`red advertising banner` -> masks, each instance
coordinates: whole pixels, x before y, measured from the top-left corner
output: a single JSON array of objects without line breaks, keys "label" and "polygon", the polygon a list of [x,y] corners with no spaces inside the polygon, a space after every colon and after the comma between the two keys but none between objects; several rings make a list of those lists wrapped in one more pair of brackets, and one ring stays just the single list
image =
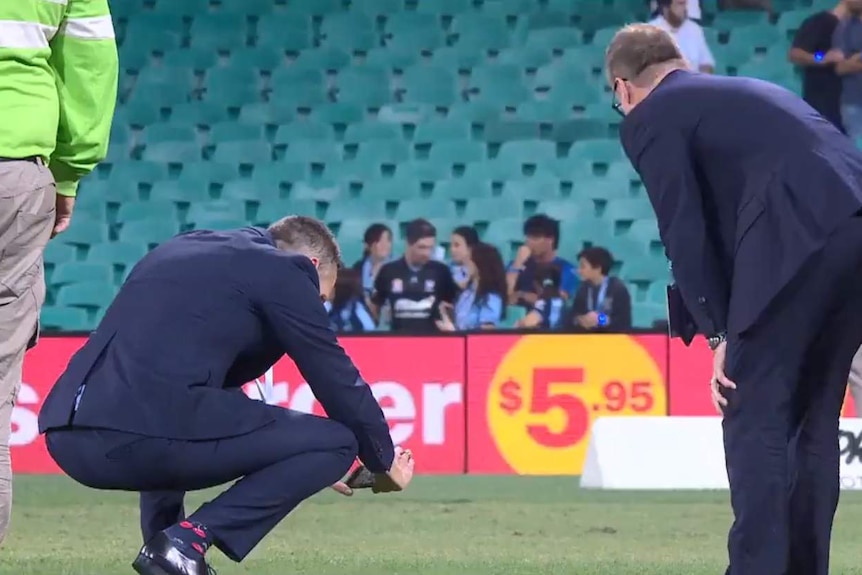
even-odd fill
[{"label": "red advertising banner", "polygon": [[[418,471],[422,473],[463,473],[465,462],[464,374],[466,370],[463,338],[453,337],[403,338],[366,337],[362,338],[342,338],[341,342],[368,381],[388,420],[394,442],[413,451],[417,460]],[[43,399],[74,353],[83,342],[83,338],[43,338],[37,347],[29,352],[25,360],[24,383],[13,416],[12,455],[16,473],[54,473],[58,471],[45,450],[43,438],[38,435],[36,418]],[[322,409],[292,362],[284,357],[264,377],[273,387],[273,402],[288,408],[324,415]],[[247,395],[259,397],[256,384],[246,386]]]},{"label": "red advertising banner", "polygon": [[622,415],[665,415],[667,411],[666,374],[667,338],[663,336],[591,335],[468,335],[467,356],[468,373],[467,404],[467,467],[469,473],[509,473],[547,475],[580,474],[586,453],[592,421],[599,416]]},{"label": "red advertising banner", "polygon": [[[713,354],[704,339],[699,337],[694,341],[690,347],[686,347],[678,338],[670,340],[669,355],[668,387],[669,393],[669,415],[678,416],[713,416],[717,415],[710,399],[709,382],[712,375]],[[842,417],[855,417],[856,411],[851,395],[847,392],[842,413]]]}]

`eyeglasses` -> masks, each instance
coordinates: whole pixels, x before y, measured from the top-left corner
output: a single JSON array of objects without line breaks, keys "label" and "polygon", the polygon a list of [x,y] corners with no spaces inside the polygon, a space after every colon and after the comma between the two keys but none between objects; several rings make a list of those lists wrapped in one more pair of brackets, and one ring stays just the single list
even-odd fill
[{"label": "eyeglasses", "polygon": [[617,87],[620,82],[626,82],[627,80],[623,78],[616,78],[613,83],[612,100],[612,109],[620,115],[620,116],[625,117],[625,114],[620,103],[617,98]]}]

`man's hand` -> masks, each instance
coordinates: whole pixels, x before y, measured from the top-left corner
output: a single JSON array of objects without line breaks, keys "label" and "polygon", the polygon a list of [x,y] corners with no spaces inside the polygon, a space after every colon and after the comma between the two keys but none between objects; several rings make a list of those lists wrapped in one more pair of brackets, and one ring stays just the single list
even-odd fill
[{"label": "man's hand", "polygon": [[56,199],[56,208],[55,223],[51,237],[53,237],[67,230],[70,224],[75,202],[75,197],[65,196],[57,194]]},{"label": "man's hand", "polygon": [[395,447],[395,457],[391,468],[389,472],[376,475],[374,484],[371,490],[375,493],[386,493],[404,490],[412,480],[414,469],[414,462],[411,450],[403,451],[400,447]]},{"label": "man's hand", "polygon": [[353,495],[353,491],[346,483],[342,481],[338,481],[330,487],[340,494],[348,497]]},{"label": "man's hand", "polygon": [[529,247],[525,244],[519,247],[517,251],[513,263],[513,267],[520,268],[524,266],[526,262],[531,256],[531,251]]},{"label": "man's hand", "polygon": [[838,49],[832,49],[827,52],[822,59],[822,63],[827,64],[834,64],[843,61],[845,57],[842,51]]},{"label": "man's hand", "polygon": [[736,384],[726,376],[724,370],[727,341],[722,341],[714,351],[713,374],[710,384],[712,402],[717,412],[723,416],[722,408],[727,405],[727,401],[721,393],[721,388],[736,389]]},{"label": "man's hand", "polygon": [[593,311],[578,317],[578,321],[581,326],[586,329],[590,329],[594,328],[598,326],[598,314]]}]

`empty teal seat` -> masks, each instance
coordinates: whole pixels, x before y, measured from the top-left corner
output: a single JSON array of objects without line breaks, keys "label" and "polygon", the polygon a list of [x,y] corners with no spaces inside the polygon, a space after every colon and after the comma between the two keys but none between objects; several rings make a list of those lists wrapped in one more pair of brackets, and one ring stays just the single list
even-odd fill
[{"label": "empty teal seat", "polygon": [[281,102],[251,102],[243,105],[240,110],[239,121],[250,124],[273,125],[277,125],[293,121],[296,115],[296,107],[290,104],[285,104]]},{"label": "empty teal seat", "polygon": [[[166,165],[162,163],[143,161],[129,161],[127,162],[117,163],[112,166],[110,174],[112,179],[123,180],[127,182],[134,182],[151,183],[168,178],[168,169]],[[95,182],[95,180],[83,180],[81,185],[86,189],[89,182]]]},{"label": "empty teal seat", "polygon": [[323,140],[294,140],[289,143],[282,159],[286,161],[307,163],[322,164],[341,161],[342,157],[342,153],[341,146],[334,142]]},{"label": "empty teal seat", "polygon": [[412,156],[409,144],[401,140],[368,140],[360,144],[355,158],[357,162],[363,162],[376,165],[396,165],[401,162],[406,161]]},{"label": "empty teal seat", "polygon": [[325,222],[339,222],[344,220],[360,218],[375,219],[385,219],[387,214],[385,202],[369,202],[361,200],[345,200],[336,202],[329,205],[326,211]]},{"label": "empty teal seat", "polygon": [[327,184],[323,184],[322,187],[317,187],[305,182],[297,182],[292,185],[289,194],[289,200],[313,200],[323,203],[330,203],[339,200],[343,197],[348,197],[348,192],[344,191],[341,185]]},{"label": "empty teal seat", "polygon": [[238,179],[225,184],[221,191],[220,199],[230,201],[238,201],[259,203],[279,200],[281,195],[281,187],[271,182],[267,185],[263,185],[258,181],[251,179]]},{"label": "empty teal seat", "polygon": [[597,178],[589,180],[575,180],[572,194],[574,198],[584,198],[606,202],[632,198],[632,192],[628,181],[605,178]]},{"label": "empty teal seat", "polygon": [[398,177],[410,176],[422,182],[431,182],[440,180],[444,180],[452,176],[452,165],[448,162],[435,161],[430,159],[424,160],[412,160],[400,163],[396,167],[395,176]]},{"label": "empty teal seat", "polygon": [[651,205],[646,198],[640,198],[638,199],[616,199],[609,201],[603,215],[606,218],[612,221],[631,221],[643,219],[651,219],[655,218],[655,214]]},{"label": "empty teal seat", "polygon": [[455,140],[451,141],[446,140],[437,142],[431,147],[429,155],[430,160],[436,162],[445,162],[451,165],[462,165],[474,162],[479,162],[487,159],[487,148],[482,142],[468,141],[470,140],[459,141]]},{"label": "empty teal seat", "polygon": [[162,29],[151,27],[148,23],[135,20],[129,23],[126,30],[123,47],[130,46],[135,46],[135,49],[145,51],[151,53],[157,51],[166,51],[179,48],[181,44],[181,29]]},{"label": "empty teal seat", "polygon": [[566,222],[570,222],[584,215],[589,215],[592,209],[580,203],[571,201],[570,199],[550,199],[539,202],[536,208],[537,213],[549,215],[559,220]]},{"label": "empty teal seat", "polygon": [[63,233],[58,236],[52,241],[70,245],[87,246],[104,242],[108,240],[107,228],[103,222],[86,217],[83,213],[73,218],[69,228]]},{"label": "empty teal seat", "polygon": [[123,224],[119,231],[119,240],[128,243],[142,243],[149,247],[160,243],[170,238],[179,233],[179,222],[166,218],[154,220],[145,220],[133,221]]},{"label": "empty teal seat", "polygon": [[107,283],[109,284],[113,282],[113,276],[111,268],[102,263],[89,261],[83,262],[74,261],[57,265],[51,276],[51,286],[61,286],[70,284],[90,281]]},{"label": "empty teal seat", "polygon": [[473,9],[473,2],[470,0],[416,0],[416,12],[444,16],[451,16],[460,14],[469,11]]},{"label": "empty teal seat", "polygon": [[461,217],[467,222],[478,223],[489,223],[499,218],[524,218],[523,205],[517,202],[500,201],[500,198],[473,198],[468,201],[464,212]]},{"label": "empty teal seat", "polygon": [[264,139],[265,135],[263,126],[247,124],[236,122],[221,122],[210,127],[208,137],[209,143],[220,143],[230,141],[247,141],[259,139]]},{"label": "empty teal seat", "polygon": [[497,159],[486,161],[479,161],[467,164],[466,169],[463,175],[465,179],[500,182],[524,179],[528,177],[524,174],[523,167],[518,163],[507,162]]},{"label": "empty teal seat", "polygon": [[201,147],[197,144],[192,142],[172,141],[166,141],[147,145],[142,155],[142,159],[146,161],[168,163],[179,163],[200,161],[202,158]]},{"label": "empty teal seat", "polygon": [[202,49],[209,49],[221,51],[226,51],[246,44],[247,38],[247,32],[245,22],[241,19],[237,19],[235,15],[227,14],[198,14],[193,19],[190,30],[189,37],[192,46]]},{"label": "empty teal seat", "polygon": [[731,41],[736,45],[746,45],[753,49],[765,49],[783,40],[783,35],[779,29],[774,26],[768,25],[734,27],[730,33]]},{"label": "empty teal seat", "polygon": [[371,140],[399,140],[402,136],[401,130],[398,125],[373,121],[368,121],[349,125],[344,135],[343,140],[345,144],[359,144]]},{"label": "empty teal seat", "polygon": [[157,202],[188,203],[206,202],[211,199],[209,191],[209,182],[202,180],[192,180],[188,178],[180,180],[171,180],[156,182],[150,191],[149,197],[150,203]]},{"label": "empty teal seat", "polygon": [[448,106],[460,98],[457,91],[455,75],[449,70],[433,66],[419,65],[407,69],[402,77],[403,99],[407,102],[428,104],[434,106]]},{"label": "empty teal seat", "polygon": [[532,72],[549,63],[553,58],[553,52],[550,48],[543,45],[528,44],[528,45],[504,50],[497,56],[497,61],[503,64],[513,64],[518,66],[528,72]]},{"label": "empty teal seat", "polygon": [[373,48],[367,52],[365,59],[365,64],[391,70],[401,71],[417,63],[421,58],[421,54],[413,47],[409,46],[391,45],[392,44],[382,47]]},{"label": "empty teal seat", "polygon": [[329,124],[339,126],[346,126],[353,123],[361,122],[365,118],[365,113],[362,107],[354,104],[343,102],[331,102],[315,106],[310,115],[310,119],[316,122]]},{"label": "empty teal seat", "polygon": [[400,11],[404,8],[404,4],[403,0],[352,0],[350,3],[350,10],[373,16],[386,16]]},{"label": "empty teal seat", "polygon": [[320,203],[313,200],[283,200],[279,202],[269,202],[261,204],[254,222],[258,225],[268,225],[285,217],[291,215],[301,215],[319,218],[322,212],[322,208]]},{"label": "empty teal seat", "polygon": [[524,238],[523,226],[524,222],[522,218],[511,218],[507,219],[501,218],[497,218],[490,222],[484,234],[483,240],[493,244],[503,251],[511,242],[523,242]]},{"label": "empty teal seat", "polygon": [[501,50],[510,46],[510,35],[505,18],[481,13],[467,12],[454,16],[450,30],[455,36],[457,45],[470,47],[476,50]]},{"label": "empty teal seat", "polygon": [[320,30],[322,43],[326,45],[332,45],[350,50],[367,49],[373,45],[375,37],[375,23],[372,18],[360,12],[336,12],[326,16],[321,23]]},{"label": "empty teal seat", "polygon": [[447,118],[452,119],[456,119],[472,123],[481,123],[498,119],[503,112],[504,106],[498,103],[485,101],[459,101],[452,104],[448,111]]},{"label": "empty teal seat", "polygon": [[65,306],[46,306],[42,308],[40,316],[40,328],[46,331],[64,331],[68,332],[81,331],[87,331],[95,327],[95,322],[90,320],[85,309]]},{"label": "empty teal seat", "polygon": [[180,86],[189,91],[194,87],[194,74],[192,69],[188,67],[182,67],[175,64],[171,65],[149,66],[141,70],[136,79],[135,86],[159,85],[170,84]]},{"label": "empty teal seat", "polygon": [[379,107],[393,99],[389,89],[389,79],[387,73],[381,69],[367,66],[347,68],[341,71],[336,78],[336,97],[339,102],[349,103],[367,107]]},{"label": "empty teal seat", "polygon": [[[112,174],[107,180],[99,180],[91,177],[85,180],[86,187],[84,187],[79,191],[79,195],[82,192],[92,197],[97,197],[109,203],[120,203],[130,201],[138,201],[141,199],[139,182],[125,179],[121,172],[116,175]],[[149,184],[143,183],[144,187]]]},{"label": "empty teal seat", "polygon": [[221,184],[239,178],[239,172],[237,163],[228,162],[203,161],[199,162],[189,163],[184,164],[178,178],[178,184],[182,190],[186,186],[194,186],[204,183],[208,188],[210,184]]},{"label": "empty teal seat", "polygon": [[413,12],[399,12],[387,16],[384,32],[388,47],[393,47],[400,49],[407,46],[411,46],[418,53],[423,50],[432,50],[445,44],[445,36],[435,15]]},{"label": "empty teal seat", "polygon": [[203,87],[209,92],[218,92],[233,89],[240,85],[244,85],[250,88],[256,88],[260,80],[260,76],[257,69],[240,66],[230,66],[226,67],[216,67],[207,71],[204,81]]},{"label": "empty teal seat", "polygon": [[626,232],[626,236],[645,245],[660,244],[661,240],[656,219],[643,219],[634,221]]},{"label": "empty teal seat", "polygon": [[153,8],[153,12],[157,14],[164,14],[180,16],[193,16],[198,14],[207,12],[210,4],[210,0],[191,0],[180,2],[173,0],[158,0]]},{"label": "empty teal seat", "polygon": [[432,197],[428,199],[420,199],[406,200],[399,203],[396,212],[396,219],[402,222],[406,222],[419,218],[456,218],[457,215],[454,203],[447,200],[439,200]]},{"label": "empty teal seat", "polygon": [[244,69],[270,72],[284,65],[285,61],[283,54],[268,47],[264,48],[260,47],[247,47],[245,48],[238,48],[230,50],[230,68],[235,69]]},{"label": "empty teal seat", "polygon": [[765,27],[769,25],[769,15],[766,11],[748,10],[727,10],[717,13],[711,25],[716,30],[727,32],[732,32],[737,29],[750,26],[760,26]]},{"label": "empty teal seat", "polygon": [[642,282],[667,281],[670,277],[670,273],[667,261],[663,258],[657,257],[644,257],[640,258],[633,258],[623,264],[620,275],[624,280]]},{"label": "empty teal seat", "polygon": [[621,145],[618,140],[587,140],[574,143],[570,149],[568,155],[569,158],[574,159],[586,160],[595,164],[604,164],[608,165],[624,159],[624,154]]},{"label": "empty teal seat", "polygon": [[501,144],[508,141],[525,140],[529,141],[538,139],[540,136],[540,127],[537,123],[520,120],[501,119],[487,120],[484,126],[484,131],[481,136],[484,141],[494,144]]},{"label": "empty teal seat", "polygon": [[[172,50],[159,50],[164,53],[161,61],[170,63],[173,66],[188,68],[196,72],[201,72],[209,69],[218,63],[218,53],[214,50],[195,48],[181,48]],[[120,57],[123,58],[123,53],[128,51],[129,47],[125,45],[120,51]]]},{"label": "empty teal seat", "polygon": [[468,46],[454,45],[456,46],[443,46],[434,50],[432,55],[430,64],[439,67],[461,71],[467,71],[481,64],[484,60],[484,55],[480,52]]},{"label": "empty teal seat", "polygon": [[142,144],[149,145],[167,142],[175,142],[188,143],[197,141],[197,135],[194,128],[191,125],[179,123],[166,122],[148,126],[141,132],[139,140]]},{"label": "empty teal seat", "polygon": [[280,186],[283,184],[301,182],[309,178],[309,168],[305,163],[299,162],[276,161],[276,162],[256,164],[251,175],[251,179],[260,185],[275,185]]},{"label": "empty teal seat", "polygon": [[399,201],[419,199],[421,195],[421,189],[418,181],[410,179],[391,179],[367,181],[363,185],[360,195],[361,199],[374,202],[383,201]]},{"label": "empty teal seat", "polygon": [[219,13],[229,14],[235,17],[239,16],[250,15],[259,17],[266,16],[265,20],[271,17],[271,13],[275,4],[272,0],[220,0],[219,5]]},{"label": "empty teal seat", "polygon": [[562,26],[557,27],[530,30],[526,38],[527,47],[533,46],[537,46],[551,50],[562,51],[568,48],[583,44],[583,34],[580,29],[572,27]]},{"label": "empty teal seat", "polygon": [[197,101],[172,105],[170,117],[170,121],[196,126],[208,126],[229,119],[228,107],[212,102]]},{"label": "empty teal seat", "polygon": [[516,117],[521,120],[531,122],[548,123],[552,123],[564,120],[572,117],[573,113],[571,107],[564,102],[543,100],[529,100],[518,105],[516,112]]},{"label": "empty teal seat", "polygon": [[513,201],[522,202],[527,201],[534,202],[538,202],[560,198],[561,194],[561,181],[555,177],[549,175],[547,176],[535,176],[529,179],[515,180],[505,182],[502,192],[503,199],[507,201]]},{"label": "empty teal seat", "polygon": [[203,224],[215,221],[226,221],[224,220],[246,222],[246,209],[245,205],[242,201],[234,200],[219,200],[210,202],[196,203],[192,203],[186,216],[186,223],[199,227]]},{"label": "empty teal seat", "polygon": [[436,182],[434,188],[432,197],[436,199],[456,201],[465,201],[477,198],[487,198],[492,196],[493,190],[491,181],[469,180],[462,178],[456,179],[448,179]]},{"label": "empty teal seat", "polygon": [[217,144],[214,151],[212,159],[216,161],[225,162],[231,162],[239,164],[254,164],[260,162],[269,162],[272,158],[272,151],[270,145],[263,141],[255,141],[242,142],[238,141],[225,142]]},{"label": "empty teal seat", "polygon": [[[168,107],[187,102],[189,95],[189,90],[187,86],[174,84],[143,84],[136,85],[125,104],[129,107],[129,114],[134,109],[136,114],[140,113],[136,108],[143,107],[158,109],[162,107]],[[130,119],[130,123],[134,124],[138,122],[135,122]],[[149,122],[140,122],[144,124]]]},{"label": "empty teal seat", "polygon": [[112,302],[116,292],[115,288],[112,284],[105,282],[92,281],[72,284],[64,286],[58,291],[56,302],[57,306],[78,307],[90,309],[96,309],[106,307]]},{"label": "empty teal seat", "polygon": [[47,244],[43,254],[43,259],[46,264],[54,266],[75,260],[77,251],[74,245],[69,245],[61,243],[58,241],[52,241]]},{"label": "empty teal seat", "polygon": [[336,71],[349,66],[351,60],[349,54],[336,48],[330,47],[321,47],[302,51],[292,65],[300,69],[307,69],[325,71]]},{"label": "empty teal seat", "polygon": [[550,138],[556,142],[567,144],[577,141],[595,139],[607,139],[610,134],[609,126],[606,122],[594,119],[586,118],[579,118],[560,121],[555,123],[551,131]]},{"label": "empty teal seat", "polygon": [[498,159],[502,161],[523,165],[539,165],[554,161],[556,157],[556,145],[552,142],[541,140],[521,140],[519,141],[512,141],[503,143],[499,151]]},{"label": "empty teal seat", "polygon": [[141,243],[136,242],[132,243],[122,242],[105,242],[107,243],[97,244],[92,246],[87,253],[87,262],[99,263],[111,265],[133,266],[138,261],[147,253],[147,247]]},{"label": "empty teal seat", "polygon": [[289,13],[298,14],[319,16],[338,12],[344,9],[341,0],[291,0],[288,6]]},{"label": "empty teal seat", "polygon": [[298,140],[302,140],[306,141],[310,140],[335,141],[335,133],[332,125],[312,120],[298,120],[279,126],[274,138],[273,143],[277,145],[288,145]]},{"label": "empty teal seat", "polygon": [[363,161],[351,160],[352,161],[333,162],[327,163],[323,172],[322,180],[329,183],[358,182],[362,182],[366,180],[374,180],[382,177],[381,164]]},{"label": "empty teal seat", "polygon": [[290,15],[270,15],[258,22],[257,27],[257,46],[275,52],[284,51],[295,53],[313,47],[310,19],[305,15],[294,14]]},{"label": "empty teal seat", "polygon": [[173,221],[177,221],[177,211],[174,203],[168,200],[163,199],[144,202],[125,203],[120,206],[116,216],[117,222],[124,223],[134,221],[152,221],[162,219]]},{"label": "empty teal seat", "polygon": [[465,141],[470,139],[471,135],[471,128],[470,124],[460,119],[442,118],[435,118],[417,125],[413,138],[414,145],[432,145],[437,142],[447,140]]}]

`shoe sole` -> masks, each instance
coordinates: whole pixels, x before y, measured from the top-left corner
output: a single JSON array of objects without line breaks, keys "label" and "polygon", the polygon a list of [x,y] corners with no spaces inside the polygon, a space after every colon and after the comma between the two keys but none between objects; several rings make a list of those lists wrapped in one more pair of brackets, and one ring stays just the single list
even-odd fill
[{"label": "shoe sole", "polygon": [[150,558],[144,555],[139,555],[133,563],[132,566],[135,571],[140,575],[173,575],[165,570]]}]

